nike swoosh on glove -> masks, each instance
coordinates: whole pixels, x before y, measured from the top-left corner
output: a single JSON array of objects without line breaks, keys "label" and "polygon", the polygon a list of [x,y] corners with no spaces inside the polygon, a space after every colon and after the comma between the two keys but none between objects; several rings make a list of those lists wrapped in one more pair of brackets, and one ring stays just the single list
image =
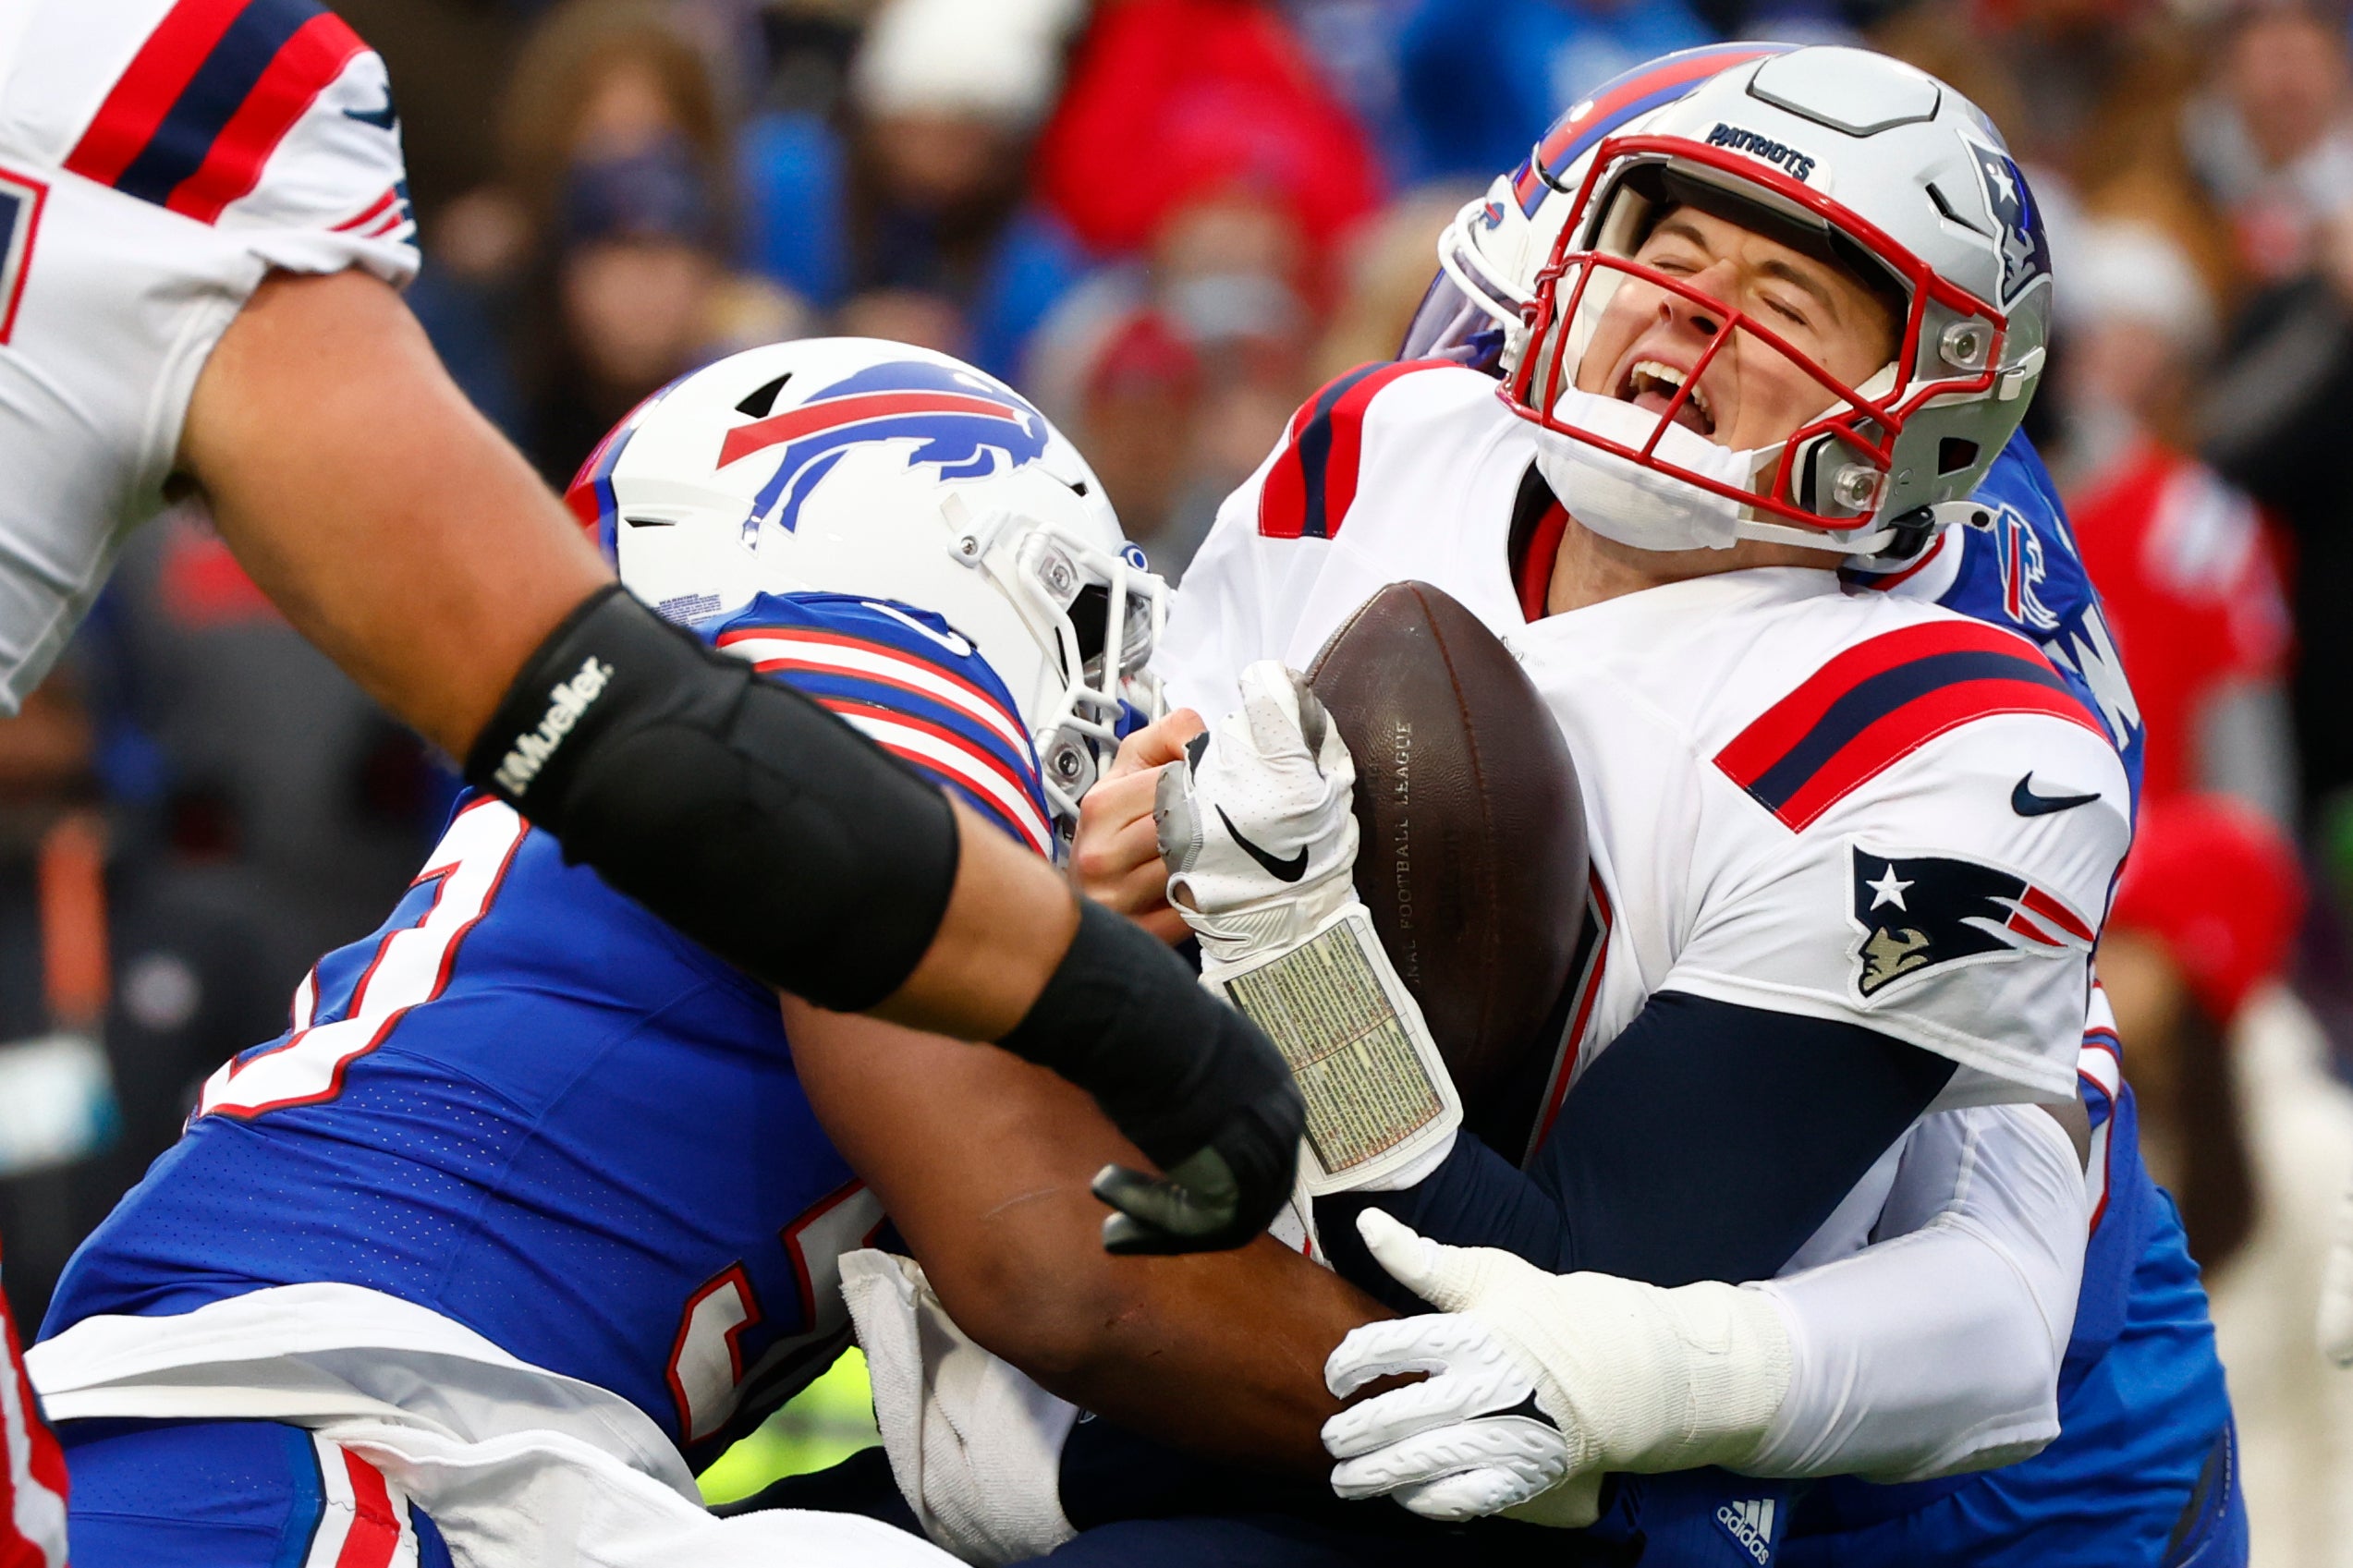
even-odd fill
[{"label": "nike swoosh on glove", "polygon": [[1354,896],[1352,876],[1359,834],[1350,802],[1356,773],[1347,748],[1303,677],[1274,661],[1260,661],[1239,677],[1244,704],[1195,743],[1187,761],[1162,771],[1154,811],[1163,857],[1170,869],[1169,898],[1201,939],[1206,974],[1301,942]]},{"label": "nike swoosh on glove", "polygon": [[1322,1435],[1335,1459],[1334,1490],[1346,1499],[1392,1494],[1413,1512],[1447,1521],[1502,1512],[1537,1523],[1578,1526],[1594,1520],[1601,1476],[1612,1470],[1658,1472],[1739,1463],[1754,1453],[1790,1387],[1789,1333],[1770,1296],[1713,1282],[1668,1289],[1597,1273],[1551,1274],[1497,1248],[1454,1248],[1425,1239],[1379,1209],[1359,1215],[1359,1233],[1381,1267],[1444,1314],[1370,1324],[1352,1331],[1326,1362],[1326,1385],[1343,1399],[1379,1377],[1422,1370],[1428,1380],[1378,1395],[1332,1417]]}]

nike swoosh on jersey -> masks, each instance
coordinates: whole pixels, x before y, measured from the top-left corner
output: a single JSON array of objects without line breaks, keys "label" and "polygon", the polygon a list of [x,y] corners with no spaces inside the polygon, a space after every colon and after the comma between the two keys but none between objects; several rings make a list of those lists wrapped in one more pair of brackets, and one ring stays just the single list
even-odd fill
[{"label": "nike swoosh on jersey", "polygon": [[1217,812],[1232,838],[1253,860],[1280,881],[1293,884],[1301,879],[1307,868],[1310,853],[1304,848],[1287,859],[1274,857],[1242,834],[1220,806]]},{"label": "nike swoosh on jersey", "polygon": [[390,132],[398,127],[398,115],[388,89],[383,106],[379,109],[362,110],[347,107],[341,111],[345,117]]},{"label": "nike swoosh on jersey", "polygon": [[2031,772],[2018,782],[2011,795],[2011,807],[2021,817],[2030,817],[2056,813],[2089,804],[2101,798],[2099,793],[2061,796],[2044,796],[2034,793],[2030,786],[2032,775]]}]

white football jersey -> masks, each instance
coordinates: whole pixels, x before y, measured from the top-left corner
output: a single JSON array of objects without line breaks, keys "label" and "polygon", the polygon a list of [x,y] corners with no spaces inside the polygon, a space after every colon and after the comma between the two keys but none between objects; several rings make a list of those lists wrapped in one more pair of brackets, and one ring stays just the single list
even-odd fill
[{"label": "white football jersey", "polygon": [[384,65],[340,19],[310,0],[15,0],[0,8],[0,712],[11,711],[45,672],[98,591],[124,536],[160,509],[195,380],[222,333],[271,268],[322,273],[359,265],[398,286],[413,275],[418,261],[396,125]]},{"label": "white football jersey", "polygon": [[1844,590],[1832,570],[1762,568],[1692,579],[1530,622],[1510,565],[1515,523],[1527,531],[1534,431],[1498,405],[1495,382],[1470,371],[1427,363],[1377,367],[1340,380],[1303,408],[1274,456],[1227,503],[1178,593],[1159,662],[1172,698],[1213,718],[1235,706],[1238,671],[1269,656],[1303,670],[1349,614],[1385,583],[1417,578],[1448,591],[1509,643],[1563,728],[1579,775],[1594,877],[1586,969],[1542,1126],[1578,1076],[1662,989],[1872,1027],[1959,1064],[1939,1106],[2073,1099],[2090,981],[2090,952],[2130,835],[2128,783],[2106,734],[2029,640],[1916,601]]}]

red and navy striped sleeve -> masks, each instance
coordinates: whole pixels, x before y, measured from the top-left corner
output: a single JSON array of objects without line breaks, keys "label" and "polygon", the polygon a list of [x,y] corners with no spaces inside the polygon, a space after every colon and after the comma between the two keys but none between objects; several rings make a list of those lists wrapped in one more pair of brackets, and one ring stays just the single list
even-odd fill
[{"label": "red and navy striped sleeve", "polygon": [[[348,25],[313,0],[177,0],[163,16],[105,96],[65,161],[68,171],[205,224],[218,223],[225,210],[254,191],[272,158],[320,98],[369,49]],[[397,178],[396,141],[383,154],[395,177],[377,177],[341,217],[350,232],[379,239],[408,221],[406,191]],[[388,94],[379,113],[373,105],[342,112],[390,140],[395,125]]]},{"label": "red and navy striped sleeve", "polygon": [[1282,448],[1265,478],[1259,500],[1258,527],[1262,537],[1335,539],[1355,500],[1362,469],[1364,424],[1370,406],[1381,391],[1416,371],[1459,367],[1445,359],[1372,363],[1345,373],[1317,392],[1295,415],[1287,428]]},{"label": "red and navy striped sleeve", "polygon": [[1054,856],[1055,840],[1030,739],[1014,700],[997,675],[966,639],[935,615],[909,607],[829,594],[762,595],[715,630],[715,645],[804,692],[1042,855]]},{"label": "red and navy striped sleeve", "polygon": [[2037,648],[2022,637],[1980,623],[1955,619],[1910,626],[1867,639],[1843,651],[1743,729],[1714,758],[1716,767],[1792,831],[1802,831],[1850,794],[1937,736],[1980,718],[2004,713],[2041,713],[2078,724],[2106,741],[2106,730]]}]

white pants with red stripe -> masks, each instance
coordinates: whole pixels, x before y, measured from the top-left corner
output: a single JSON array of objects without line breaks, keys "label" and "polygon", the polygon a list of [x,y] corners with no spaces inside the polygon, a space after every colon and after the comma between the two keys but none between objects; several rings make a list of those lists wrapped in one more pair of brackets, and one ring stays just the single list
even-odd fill
[{"label": "white pants with red stripe", "polygon": [[390,1483],[380,1470],[352,1451],[314,1432],[311,1438],[318,1457],[323,1496],[318,1526],[300,1568],[419,1568],[420,1548],[410,1501],[403,1489]]},{"label": "white pants with red stripe", "polygon": [[[89,1319],[28,1353],[27,1365],[53,1421],[107,1418],[274,1420],[301,1427],[361,1460],[433,1521],[462,1568],[953,1568],[956,1559],[911,1535],[861,1517],[782,1510],[722,1520],[705,1511],[679,1453],[645,1414],[605,1390],[523,1363],[450,1319],[379,1293],[337,1283],[265,1289],[173,1317]],[[316,1557],[305,1568],[381,1568],[377,1563]],[[352,1467],[322,1465],[351,1480]]]}]

